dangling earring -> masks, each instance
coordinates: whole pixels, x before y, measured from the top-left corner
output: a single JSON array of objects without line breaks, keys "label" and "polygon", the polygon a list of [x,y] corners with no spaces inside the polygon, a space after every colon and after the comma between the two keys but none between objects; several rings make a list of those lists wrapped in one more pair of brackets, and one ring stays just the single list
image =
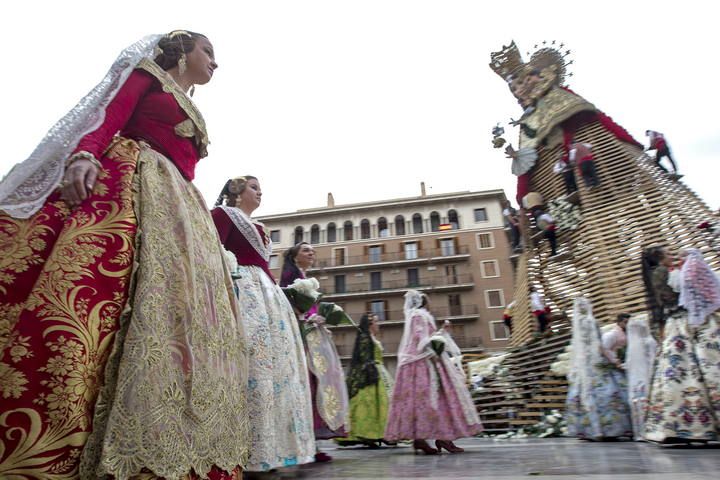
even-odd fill
[{"label": "dangling earring", "polygon": [[179,75],[182,75],[186,72],[187,68],[186,54],[184,52],[179,59],[178,62],[178,69]]},{"label": "dangling earring", "polygon": [[190,88],[189,92],[189,96],[192,97],[193,97],[193,96],[195,92],[195,85],[192,85]]}]

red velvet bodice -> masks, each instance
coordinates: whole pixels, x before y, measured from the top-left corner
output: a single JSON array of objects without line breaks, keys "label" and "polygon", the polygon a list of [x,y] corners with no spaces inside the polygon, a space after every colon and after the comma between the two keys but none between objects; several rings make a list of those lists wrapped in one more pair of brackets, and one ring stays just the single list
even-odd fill
[{"label": "red velvet bodice", "polygon": [[[252,266],[258,266],[266,273],[274,283],[275,279],[269,269],[268,263],[255,249],[238,229],[224,210],[220,208],[214,208],[211,212],[213,220],[218,231],[222,243],[226,249],[235,255],[239,265]],[[267,238],[264,230],[260,225],[254,224],[264,242],[267,244]]]},{"label": "red velvet bodice", "polygon": [[81,139],[75,151],[86,151],[92,153],[97,159],[101,158],[111,142],[114,135],[118,133],[123,137],[146,141],[152,148],[164,155],[174,163],[186,179],[194,180],[195,167],[200,157],[194,139],[180,136],[174,131],[177,125],[189,118],[171,93],[164,92],[160,81],[150,73],[138,68],[132,72],[111,103],[107,107],[104,121],[101,126]]}]

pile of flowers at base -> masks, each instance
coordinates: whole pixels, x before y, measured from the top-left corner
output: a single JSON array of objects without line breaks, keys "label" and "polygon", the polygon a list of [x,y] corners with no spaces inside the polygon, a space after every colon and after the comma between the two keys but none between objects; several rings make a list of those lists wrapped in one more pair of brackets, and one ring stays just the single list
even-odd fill
[{"label": "pile of flowers at base", "polygon": [[308,312],[318,301],[322,294],[318,291],[319,287],[319,281],[313,277],[304,279],[297,279],[290,285],[282,289],[289,300],[292,306],[302,313]]},{"label": "pile of flowers at base", "polygon": [[538,423],[521,429],[520,430],[498,435],[491,437],[497,440],[509,439],[536,438],[557,437],[566,436],[568,432],[566,421],[560,411],[555,409],[548,412],[545,412]]},{"label": "pile of flowers at base", "polygon": [[555,362],[552,363],[550,367],[550,371],[556,375],[561,376],[567,376],[569,372],[570,366],[570,359],[573,346],[569,345],[565,347],[564,351],[559,354],[558,355]]},{"label": "pile of flowers at base", "polygon": [[475,361],[468,362],[467,366],[469,374],[473,392],[480,392],[485,388],[481,385],[485,379],[493,375],[499,377],[507,374],[507,367],[503,367],[502,363],[509,354],[502,354]]}]

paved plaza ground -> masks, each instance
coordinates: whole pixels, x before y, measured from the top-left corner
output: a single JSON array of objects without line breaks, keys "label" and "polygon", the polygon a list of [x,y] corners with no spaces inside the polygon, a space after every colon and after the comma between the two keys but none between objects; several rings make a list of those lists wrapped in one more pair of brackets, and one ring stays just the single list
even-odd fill
[{"label": "paved plaza ground", "polygon": [[260,476],[264,479],[306,478],[311,479],[427,479],[439,480],[452,479],[496,479],[506,480],[537,477],[570,480],[580,479],[601,480],[611,479],[616,480],[679,480],[720,479],[720,447],[659,447],[652,444],[633,442],[594,443],[562,438],[503,440],[473,438],[455,442],[466,449],[464,454],[414,455],[410,446],[389,447],[373,450],[362,448],[339,448],[330,442],[321,442],[321,449],[334,457],[334,462],[327,464],[313,464]]}]

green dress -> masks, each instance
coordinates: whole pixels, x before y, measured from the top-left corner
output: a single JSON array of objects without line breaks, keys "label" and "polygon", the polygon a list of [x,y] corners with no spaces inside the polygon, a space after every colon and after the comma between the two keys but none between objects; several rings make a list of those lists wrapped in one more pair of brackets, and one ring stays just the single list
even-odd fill
[{"label": "green dress", "polygon": [[377,339],[371,337],[373,344],[373,358],[378,374],[378,379],[377,383],[363,387],[350,399],[350,437],[338,439],[340,443],[370,440],[382,440],[386,424],[393,381],[383,362],[383,347]]}]

